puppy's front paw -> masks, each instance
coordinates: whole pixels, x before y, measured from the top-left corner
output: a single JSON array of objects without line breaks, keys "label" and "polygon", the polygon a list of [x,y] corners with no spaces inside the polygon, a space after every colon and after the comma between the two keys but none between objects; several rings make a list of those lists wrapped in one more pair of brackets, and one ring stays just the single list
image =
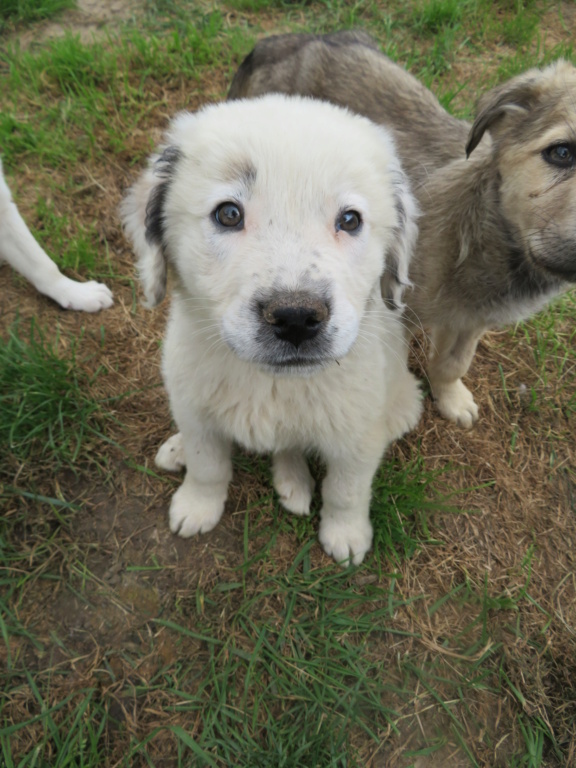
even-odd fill
[{"label": "puppy's front paw", "polygon": [[303,456],[299,454],[287,452],[280,452],[274,456],[273,469],[273,484],[280,498],[281,505],[288,511],[299,516],[308,516],[315,483],[309,472],[307,464]]},{"label": "puppy's front paw", "polygon": [[459,378],[458,380],[448,385],[444,384],[440,387],[434,388],[434,394],[438,409],[443,417],[456,423],[460,426],[467,429],[471,428],[478,418],[479,413],[478,408],[471,393]]},{"label": "puppy's front paw", "polygon": [[72,280],[62,275],[58,280],[46,293],[65,309],[94,313],[112,306],[113,302],[112,293],[108,287],[103,284],[93,281],[82,283]]},{"label": "puppy's front paw", "polygon": [[199,533],[205,533],[213,529],[219,521],[223,513],[225,500],[219,496],[209,497],[194,493],[194,489],[184,483],[174,495],[172,499],[169,512],[170,530],[182,537],[187,538]]},{"label": "puppy's front paw", "polygon": [[166,471],[177,472],[185,468],[186,464],[183,445],[182,434],[176,433],[163,443],[159,449],[155,457],[155,462],[156,466]]},{"label": "puppy's front paw", "polygon": [[359,520],[353,516],[351,521],[344,521],[328,517],[321,520],[319,531],[319,540],[325,552],[332,557],[339,564],[345,567],[350,564],[359,565],[371,547],[373,535],[372,527],[369,520]]}]

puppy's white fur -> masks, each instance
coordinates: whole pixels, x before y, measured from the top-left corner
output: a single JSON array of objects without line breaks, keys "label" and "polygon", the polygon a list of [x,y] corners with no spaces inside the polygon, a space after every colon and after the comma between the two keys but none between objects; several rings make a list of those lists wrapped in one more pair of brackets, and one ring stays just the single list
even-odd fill
[{"label": "puppy's white fur", "polygon": [[2,166],[0,161],[0,262],[4,260],[14,269],[30,281],[39,292],[49,297],[66,309],[94,312],[110,307],[113,303],[112,292],[104,285],[94,281],[80,283],[65,276],[60,272],[55,264],[35,240],[19,213],[3,175]]},{"label": "puppy's white fur", "polygon": [[[360,563],[373,541],[369,513],[372,477],[388,444],[416,425],[422,408],[416,379],[407,370],[407,348],[400,316],[401,299],[416,233],[416,207],[387,132],[366,120],[326,103],[282,96],[268,97],[209,106],[197,114],[182,114],[174,120],[163,148],[128,195],[123,206],[124,224],[138,255],[140,275],[148,302],[155,305],[164,296],[167,262],[174,272],[175,286],[163,355],[163,374],[179,433],[160,448],[156,462],[169,469],[187,466],[187,473],[170,506],[170,528],[184,537],[211,530],[222,515],[232,473],[231,448],[234,441],[250,450],[273,453],[273,481],[283,506],[295,514],[308,515],[313,483],[304,456],[316,451],[327,463],[319,537],[324,550],[341,563]],[[296,344],[284,339],[267,313],[272,299],[287,302],[301,296],[325,309],[318,336]],[[214,212],[229,200],[243,212],[243,225],[229,228],[219,223]],[[359,213],[362,225],[351,232],[340,226],[342,213],[352,211]],[[397,305],[382,302],[381,286]]]}]

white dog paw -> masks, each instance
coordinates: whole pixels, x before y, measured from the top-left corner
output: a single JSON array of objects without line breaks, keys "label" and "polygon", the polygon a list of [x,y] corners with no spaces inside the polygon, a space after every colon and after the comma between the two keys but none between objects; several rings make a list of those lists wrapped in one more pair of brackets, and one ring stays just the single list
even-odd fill
[{"label": "white dog paw", "polygon": [[108,287],[95,281],[80,283],[61,275],[58,281],[45,292],[65,309],[93,313],[111,307],[113,303],[112,293]]},{"label": "white dog paw", "polygon": [[287,511],[300,516],[308,515],[315,484],[305,460],[301,455],[287,452],[275,454],[273,465],[273,482],[280,499],[281,504]]},{"label": "white dog paw", "polygon": [[205,533],[213,529],[219,521],[224,511],[224,500],[220,497],[209,498],[198,496],[184,483],[172,498],[169,512],[170,530],[182,537],[187,538],[199,533]]},{"label": "white dog paw", "polygon": [[332,557],[339,564],[345,567],[350,564],[359,565],[372,546],[373,532],[369,520],[352,519],[351,521],[345,521],[327,518],[321,520],[319,531],[319,541],[325,552]]},{"label": "white dog paw", "polygon": [[471,428],[478,418],[479,412],[478,408],[471,393],[460,379],[448,385],[444,385],[439,389],[437,388],[434,393],[438,409],[443,417],[458,424],[460,426],[467,429]]},{"label": "white dog paw", "polygon": [[178,472],[185,468],[186,464],[182,437],[181,433],[176,433],[162,444],[157,453],[154,460],[157,467],[166,471],[173,472]]}]

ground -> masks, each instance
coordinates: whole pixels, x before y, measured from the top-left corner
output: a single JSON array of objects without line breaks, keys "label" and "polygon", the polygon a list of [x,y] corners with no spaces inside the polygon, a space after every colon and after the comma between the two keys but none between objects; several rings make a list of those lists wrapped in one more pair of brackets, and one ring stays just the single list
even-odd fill
[{"label": "ground", "polygon": [[[55,475],[48,465],[31,466],[13,457],[3,469],[5,518],[15,520],[23,568],[34,563],[28,588],[25,583],[13,608],[23,631],[11,636],[3,661],[52,675],[56,691],[61,670],[67,675],[59,697],[89,688],[98,690],[117,723],[118,733],[106,732],[111,764],[120,765],[127,745],[158,728],[180,724],[177,702],[160,693],[156,681],[184,657],[209,665],[212,645],[236,633],[238,653],[254,649],[255,636],[241,634],[236,618],[247,594],[252,596],[255,620],[274,623],[276,599],[270,584],[292,570],[302,551],[320,575],[335,568],[316,541],[317,515],[306,528],[284,520],[271,492],[269,461],[238,453],[225,517],[213,532],[187,541],[169,533],[167,504],[181,479],[158,473],[152,462],[156,449],[173,430],[160,373],[160,345],[167,307],[150,310],[141,307],[131,253],[117,218],[119,201],[138,171],[129,155],[120,153],[108,164],[79,165],[77,173],[81,193],[72,200],[55,199],[60,208],[96,221],[98,236],[114,266],[108,279],[115,296],[114,308],[92,317],[60,310],[3,265],[1,319],[6,329],[18,318],[59,330],[61,345],[79,337],[82,365],[88,373],[99,373],[93,384],[93,395],[109,402],[108,445],[95,444],[77,469],[67,467]],[[382,748],[367,747],[357,734],[355,744],[370,766],[426,768],[511,765],[522,741],[516,723],[526,717],[553,735],[563,758],[549,748],[541,765],[576,765],[576,523],[574,457],[574,358],[564,365],[564,350],[572,340],[572,313],[551,310],[557,347],[546,332],[546,323],[489,333],[482,340],[467,381],[480,407],[480,421],[471,431],[462,430],[440,419],[428,395],[420,427],[390,450],[389,463],[400,470],[422,456],[431,485],[430,504],[424,519],[417,510],[412,515],[419,545],[408,555],[390,550],[346,578],[350,594],[368,595],[375,586],[399,600],[390,633],[369,634],[368,656],[386,660],[394,681],[410,678],[410,696],[390,701],[399,714],[396,734],[381,732]],[[82,2],[55,20],[9,33],[30,48],[71,28],[85,40],[106,35],[107,24],[145,12],[141,1]],[[157,95],[164,102],[135,129],[132,150],[141,158],[158,138],[170,113],[224,96],[230,76],[227,67],[204,73],[192,93],[172,88]],[[9,179],[25,218],[35,219],[35,166],[26,162]],[[10,723],[20,723],[34,713],[33,696],[24,684],[12,691],[6,703]],[[563,21],[546,27],[550,41],[569,38],[576,32],[574,6],[564,2]],[[151,753],[156,765],[176,765],[174,742],[165,737]],[[472,53],[455,60],[449,79],[465,81],[478,63]],[[56,505],[8,492],[14,489],[74,505],[63,526]],[[18,733],[17,751],[24,755],[38,735],[34,725]],[[421,339],[413,343],[412,367],[425,382]],[[262,14],[259,28],[278,30],[282,24]],[[488,677],[467,696],[470,678],[483,673]],[[439,695],[418,670],[431,669]],[[169,630],[175,622],[191,631],[189,636]],[[432,740],[439,747],[430,755],[423,748]],[[459,92],[455,104],[465,104],[467,94]],[[201,639],[209,626],[215,640]],[[247,25],[257,21],[246,11]],[[451,707],[459,712],[456,728]]]}]

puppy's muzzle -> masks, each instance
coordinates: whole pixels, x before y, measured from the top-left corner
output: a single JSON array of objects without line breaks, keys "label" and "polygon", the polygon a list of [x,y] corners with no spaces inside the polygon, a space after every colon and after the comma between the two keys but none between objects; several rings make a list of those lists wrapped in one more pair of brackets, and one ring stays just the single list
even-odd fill
[{"label": "puppy's muzzle", "polygon": [[303,292],[291,292],[276,297],[267,303],[261,305],[261,311],[263,319],[271,328],[275,336],[280,340],[288,342],[297,348],[304,342],[312,339],[320,332],[330,315],[328,304],[317,297]]}]

